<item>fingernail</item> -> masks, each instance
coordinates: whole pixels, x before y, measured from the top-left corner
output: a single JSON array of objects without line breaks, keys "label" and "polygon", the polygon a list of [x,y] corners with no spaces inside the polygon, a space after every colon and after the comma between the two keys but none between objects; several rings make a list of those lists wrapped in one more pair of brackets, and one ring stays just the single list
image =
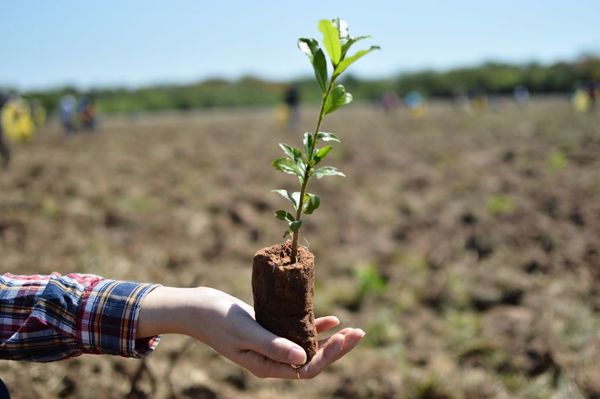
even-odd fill
[{"label": "fingernail", "polygon": [[360,338],[363,338],[366,334],[366,332],[364,330],[360,329],[358,329],[358,330],[360,334]]},{"label": "fingernail", "polygon": [[305,363],[306,361],[306,354],[305,352],[302,348],[298,347],[293,347],[290,352],[289,355],[289,363],[295,365],[301,365]]}]

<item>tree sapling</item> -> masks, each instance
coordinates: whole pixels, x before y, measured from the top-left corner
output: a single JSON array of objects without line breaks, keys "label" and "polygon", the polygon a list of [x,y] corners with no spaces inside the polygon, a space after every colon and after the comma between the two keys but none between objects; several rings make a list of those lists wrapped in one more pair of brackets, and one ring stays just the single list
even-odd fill
[{"label": "tree sapling", "polygon": [[379,47],[373,46],[349,55],[348,50],[357,42],[370,36],[350,37],[347,22],[337,18],[332,20],[319,20],[318,27],[323,35],[322,43],[327,53],[331,67],[331,75],[328,70],[327,59],[318,41],[311,38],[300,38],[297,45],[308,57],[313,67],[316,80],[322,92],[321,104],[314,131],[304,133],[302,146],[298,148],[284,144],[278,144],[286,156],[273,161],[273,166],[281,172],[296,176],[300,190],[296,192],[281,189],[273,191],[291,203],[292,213],[282,209],[275,212],[276,217],[288,224],[283,238],[291,236],[291,241],[261,249],[254,255],[252,282],[256,319],[261,325],[275,334],[289,339],[303,347],[307,354],[307,362],[313,357],[318,349],[317,334],[314,322],[313,297],[314,289],[314,257],[307,248],[298,245],[303,215],[313,213],[320,205],[320,197],[307,191],[309,182],[313,176],[319,179],[326,176],[345,176],[333,166],[319,166],[332,149],[331,145],[318,146],[322,142],[340,142],[336,135],[320,130],[325,116],[350,103],[353,97],[342,85],[334,83],[349,66],[360,58]]}]

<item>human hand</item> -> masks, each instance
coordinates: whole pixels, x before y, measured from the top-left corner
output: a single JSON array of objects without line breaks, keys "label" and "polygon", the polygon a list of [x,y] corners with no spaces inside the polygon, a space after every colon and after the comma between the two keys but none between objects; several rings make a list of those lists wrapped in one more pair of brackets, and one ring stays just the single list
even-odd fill
[{"label": "human hand", "polygon": [[[138,324],[138,337],[142,337],[172,332],[189,335],[207,344],[224,356],[261,378],[274,378],[303,379],[314,378],[328,366],[352,350],[366,334],[360,329],[346,328],[319,342],[318,352],[309,363],[305,364],[306,354],[300,346],[282,337],[278,337],[265,329],[255,321],[253,308],[245,302],[221,291],[205,287],[191,289],[160,287],[151,292],[143,301]],[[340,321],[334,315],[315,319],[318,333],[329,331],[339,325]]]}]

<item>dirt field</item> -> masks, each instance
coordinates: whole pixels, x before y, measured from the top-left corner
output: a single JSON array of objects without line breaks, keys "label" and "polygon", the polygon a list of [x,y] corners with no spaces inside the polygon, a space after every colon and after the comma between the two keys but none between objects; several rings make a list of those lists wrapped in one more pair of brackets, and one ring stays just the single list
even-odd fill
[{"label": "dirt field", "polygon": [[[203,345],[178,336],[166,336],[147,361],[88,355],[50,364],[0,362],[0,376],[12,390],[13,398],[124,398],[134,388],[134,397],[176,398],[600,398],[600,113],[576,115],[566,100],[545,99],[520,107],[504,102],[482,113],[467,113],[444,104],[434,105],[422,120],[411,119],[403,110],[392,116],[359,104],[340,111],[325,123],[325,130],[336,133],[344,142],[327,159],[348,176],[315,182],[311,191],[322,195],[321,209],[305,219],[304,235],[317,261],[316,315],[337,314],[345,325],[362,327],[368,335],[357,349],[315,380],[294,382],[257,379]],[[283,133],[276,125],[271,109],[122,117],[103,120],[98,134],[64,139],[52,123],[32,144],[14,146],[15,160],[9,171],[0,171],[0,270],[16,273],[85,272],[117,279],[158,282],[178,286],[211,285],[251,302],[250,279],[253,252],[280,241],[284,226],[270,215],[285,203],[269,190],[293,187],[294,180],[274,170],[269,164],[278,154],[277,142],[299,143],[301,134]],[[314,125],[311,109],[303,109],[301,127]]]}]

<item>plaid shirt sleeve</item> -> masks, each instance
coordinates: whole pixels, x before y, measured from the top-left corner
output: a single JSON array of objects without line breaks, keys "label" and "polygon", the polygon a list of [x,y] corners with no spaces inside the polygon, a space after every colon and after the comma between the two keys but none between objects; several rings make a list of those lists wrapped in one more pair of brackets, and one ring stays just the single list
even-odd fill
[{"label": "plaid shirt sleeve", "polygon": [[61,274],[23,276],[6,273],[0,276],[0,358],[5,359],[47,362],[78,356],[85,353],[118,355],[126,357],[141,357],[155,349],[159,340],[159,336],[140,339],[135,339],[141,299],[158,285],[104,279],[98,276],[86,274]]}]

